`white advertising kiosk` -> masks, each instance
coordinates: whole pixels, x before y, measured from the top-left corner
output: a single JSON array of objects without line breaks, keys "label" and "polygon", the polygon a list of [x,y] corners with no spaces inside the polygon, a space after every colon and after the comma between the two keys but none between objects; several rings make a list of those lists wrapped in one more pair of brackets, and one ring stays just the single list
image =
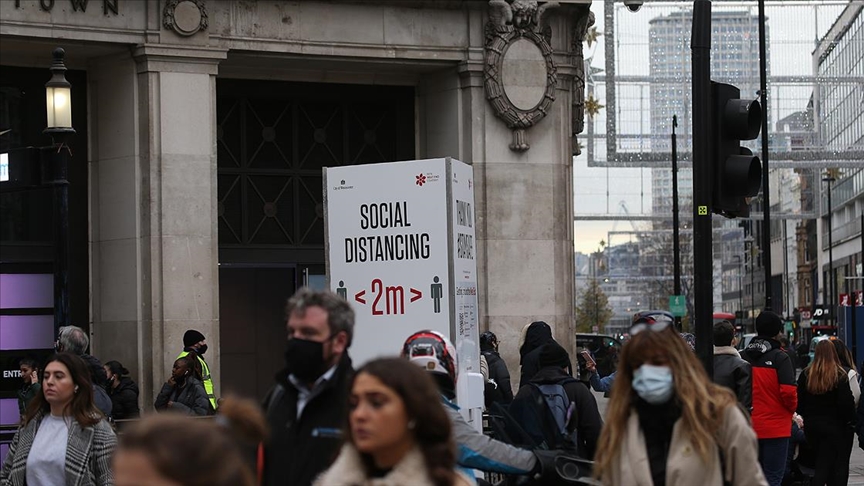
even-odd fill
[{"label": "white advertising kiosk", "polygon": [[327,247],[326,256],[328,287],[351,303],[356,313],[354,339],[349,351],[356,366],[376,357],[398,355],[406,338],[418,330],[436,330],[449,337],[456,347],[458,360],[457,400],[467,420],[480,429],[483,400],[483,382],[479,364],[479,350],[473,182],[473,168],[469,165],[450,158],[421,160],[329,168],[324,169],[324,212]]}]

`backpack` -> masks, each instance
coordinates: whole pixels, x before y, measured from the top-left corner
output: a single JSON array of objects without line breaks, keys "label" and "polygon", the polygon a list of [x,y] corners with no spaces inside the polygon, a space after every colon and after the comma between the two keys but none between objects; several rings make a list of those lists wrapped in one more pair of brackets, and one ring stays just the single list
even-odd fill
[{"label": "backpack", "polygon": [[572,382],[578,382],[573,378],[565,378],[557,383],[545,384],[530,383],[523,387],[528,393],[520,392],[511,404],[509,412],[525,431],[534,441],[534,446],[541,449],[561,449],[576,450],[578,444],[575,430],[570,432],[567,427],[574,421],[575,403],[570,400],[563,385]]},{"label": "backpack", "polygon": [[93,384],[94,404],[105,416],[106,418],[110,418],[113,407],[113,404],[105,389],[98,385]]}]

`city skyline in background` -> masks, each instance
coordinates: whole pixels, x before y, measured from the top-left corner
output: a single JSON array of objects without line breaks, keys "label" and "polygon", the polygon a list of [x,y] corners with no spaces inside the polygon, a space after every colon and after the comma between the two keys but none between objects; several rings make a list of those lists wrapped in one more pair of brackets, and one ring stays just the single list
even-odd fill
[{"label": "city skyline in background", "polygon": [[[574,156],[575,251],[587,254],[598,250],[601,240],[610,246],[634,241],[634,236],[608,233],[634,229],[647,229],[651,224],[641,221],[600,220],[603,213],[614,216],[652,214],[652,173],[668,169],[671,178],[670,162],[655,164],[663,168],[653,170],[648,162],[639,167],[603,166],[607,151],[605,133],[608,100],[605,95],[606,39],[601,35],[596,41],[585,45],[586,64],[590,64],[586,97],[591,97],[603,106],[595,117],[586,116],[586,131],[577,137],[583,146],[581,155]],[[806,79],[814,74],[812,52],[838,18],[848,2],[838,1],[800,1],[780,3],[768,1],[766,5],[768,41],[771,49],[769,63],[769,136],[774,133],[780,120],[806,110],[813,90],[813,82]],[[649,53],[650,25],[657,20],[677,15],[690,16],[692,2],[647,2],[640,11],[633,13],[618,4],[614,12],[615,31],[613,41],[615,47],[616,101],[619,153],[625,151],[651,153],[651,142],[658,134],[650,92],[657,84],[632,82],[633,78],[647,79],[656,60]],[[689,74],[690,66],[689,29],[685,29],[679,47],[683,67],[680,77],[685,86],[686,105],[678,116],[679,150],[689,144],[688,122],[684,119],[690,103]],[[714,15],[736,13],[756,19],[757,11],[756,2],[714,2]],[[596,18],[594,27],[604,35],[605,4],[594,2],[590,7]],[[740,87],[758,87],[758,71],[744,79],[732,80]],[[719,58],[715,40],[712,55],[712,73],[727,70]],[[689,215],[693,208],[682,204],[678,214]],[[758,66],[758,47],[750,53]],[[689,180],[689,168],[683,178],[679,171],[679,180]],[[689,159],[689,154],[682,154],[679,160]],[[579,219],[589,214],[594,220]],[[813,22],[800,22],[802,16]],[[589,148],[593,136],[595,145]],[[592,87],[591,72],[595,78]]]}]

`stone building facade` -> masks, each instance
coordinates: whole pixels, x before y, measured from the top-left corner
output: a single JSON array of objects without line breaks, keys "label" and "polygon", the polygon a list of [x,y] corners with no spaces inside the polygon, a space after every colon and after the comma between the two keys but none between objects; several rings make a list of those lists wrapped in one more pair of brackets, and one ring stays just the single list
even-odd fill
[{"label": "stone building facade", "polygon": [[[582,130],[583,73],[582,37],[592,21],[587,1],[479,1],[85,0],[18,0],[0,5],[0,85],[14,87],[30,77],[47,76],[51,50],[60,45],[67,51],[78,131],[71,205],[83,224],[72,227],[73,258],[79,267],[70,278],[78,289],[72,318],[91,331],[94,355],[123,362],[142,387],[142,403],[148,405],[181,348],[183,331],[196,328],[207,336],[217,391],[262,395],[282,361],[284,300],[299,286],[319,282],[325,262],[321,215],[321,166],[450,156],[474,165],[476,186],[480,327],[497,333],[512,373],[518,372],[518,344],[521,328],[535,319],[550,322],[559,341],[573,348],[574,279],[572,161],[575,133]],[[37,110],[6,110],[13,126],[32,129],[18,141],[38,137],[45,117]],[[14,263],[17,254],[6,245],[2,264]]]}]

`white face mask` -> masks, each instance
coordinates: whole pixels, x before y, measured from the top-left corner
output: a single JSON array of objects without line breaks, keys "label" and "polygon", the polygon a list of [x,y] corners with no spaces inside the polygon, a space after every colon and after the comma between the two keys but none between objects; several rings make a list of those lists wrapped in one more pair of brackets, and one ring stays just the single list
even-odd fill
[{"label": "white face mask", "polygon": [[647,402],[655,405],[665,403],[671,398],[674,393],[674,385],[672,371],[668,366],[659,366],[644,364],[635,370],[632,383],[632,387],[641,398]]}]

